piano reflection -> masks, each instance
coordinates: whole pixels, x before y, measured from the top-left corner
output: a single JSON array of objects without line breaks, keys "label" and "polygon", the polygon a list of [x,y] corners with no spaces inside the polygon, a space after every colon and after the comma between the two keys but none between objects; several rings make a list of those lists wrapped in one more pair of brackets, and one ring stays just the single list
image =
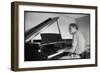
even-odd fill
[{"label": "piano reflection", "polygon": [[[57,52],[58,50],[66,47],[69,48],[71,47],[72,41],[71,39],[62,39],[61,33],[60,30],[58,21],[59,17],[55,17],[53,18],[49,18],[44,21],[31,29],[29,31],[25,32],[25,49],[24,60],[27,61],[35,61],[40,60],[38,61],[43,60],[57,60],[61,57],[68,54],[69,53],[65,53],[64,51]],[[56,23],[58,28],[59,33],[40,33],[49,27],[51,25],[53,25],[53,23]],[[32,38],[36,37],[39,33],[42,39],[40,40],[32,40]]]}]

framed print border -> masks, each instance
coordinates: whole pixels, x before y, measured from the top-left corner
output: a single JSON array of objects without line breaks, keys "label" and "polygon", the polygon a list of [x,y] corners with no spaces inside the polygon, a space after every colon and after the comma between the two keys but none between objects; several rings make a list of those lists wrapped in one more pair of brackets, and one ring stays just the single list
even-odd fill
[{"label": "framed print border", "polygon": [[[23,71],[34,70],[38,70],[53,69],[68,68],[84,67],[88,67],[97,66],[97,7],[95,6],[89,6],[79,5],[75,5],[61,4],[55,4],[45,3],[41,3],[27,2],[22,2],[14,1],[16,2],[12,2],[11,5],[11,70],[16,71]],[[38,67],[30,68],[32,67],[26,68],[19,68],[19,42],[18,44],[19,40],[19,31],[18,33],[19,29],[19,25],[20,27],[19,22],[19,12],[18,14],[19,10],[19,5],[35,6],[39,6],[52,7],[56,7],[60,8],[58,7],[64,8],[68,7],[69,8],[77,8],[81,9],[79,8],[84,9],[91,9],[95,10],[95,64],[91,64],[77,65],[71,65],[57,66],[43,67]]]}]

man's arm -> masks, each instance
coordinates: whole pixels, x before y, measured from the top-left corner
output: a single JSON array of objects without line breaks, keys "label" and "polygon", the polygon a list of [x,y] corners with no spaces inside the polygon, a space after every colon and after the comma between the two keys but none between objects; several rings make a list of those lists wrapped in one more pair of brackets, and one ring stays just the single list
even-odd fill
[{"label": "man's arm", "polygon": [[65,50],[64,48],[65,52],[69,52],[73,53],[76,49],[78,43],[78,39],[77,36],[74,36],[73,38],[72,47],[69,49],[65,48]]},{"label": "man's arm", "polygon": [[65,52],[69,52],[73,53],[76,49],[77,43],[78,45],[78,40],[77,36],[74,36],[73,38],[72,47],[70,49],[66,48],[58,50],[58,52],[62,52],[61,51]]}]

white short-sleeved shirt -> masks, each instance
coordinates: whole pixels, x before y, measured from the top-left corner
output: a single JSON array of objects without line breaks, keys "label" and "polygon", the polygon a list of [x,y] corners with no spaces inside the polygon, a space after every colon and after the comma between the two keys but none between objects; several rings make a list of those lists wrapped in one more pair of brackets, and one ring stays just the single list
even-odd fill
[{"label": "white short-sleeved shirt", "polygon": [[[75,47],[74,53],[79,54],[80,54],[85,51],[85,39],[83,35],[80,31],[77,31],[73,36],[73,41],[72,46]],[[76,44],[76,45],[75,46],[75,44]]]}]

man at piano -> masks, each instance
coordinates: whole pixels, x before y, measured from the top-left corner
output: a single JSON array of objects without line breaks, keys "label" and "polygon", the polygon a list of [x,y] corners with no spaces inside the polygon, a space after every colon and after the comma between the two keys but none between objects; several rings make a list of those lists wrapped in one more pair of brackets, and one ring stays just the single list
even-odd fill
[{"label": "man at piano", "polygon": [[[58,52],[62,52],[61,51],[65,52],[69,52],[70,56],[69,54],[70,58],[84,58],[85,57],[84,53],[86,49],[85,48],[85,39],[83,35],[79,30],[77,24],[73,23],[72,22],[69,26],[69,32],[72,36],[73,37],[72,46],[70,49],[65,48],[63,49],[58,50]],[[69,56],[63,56],[62,59],[65,59]]]}]

